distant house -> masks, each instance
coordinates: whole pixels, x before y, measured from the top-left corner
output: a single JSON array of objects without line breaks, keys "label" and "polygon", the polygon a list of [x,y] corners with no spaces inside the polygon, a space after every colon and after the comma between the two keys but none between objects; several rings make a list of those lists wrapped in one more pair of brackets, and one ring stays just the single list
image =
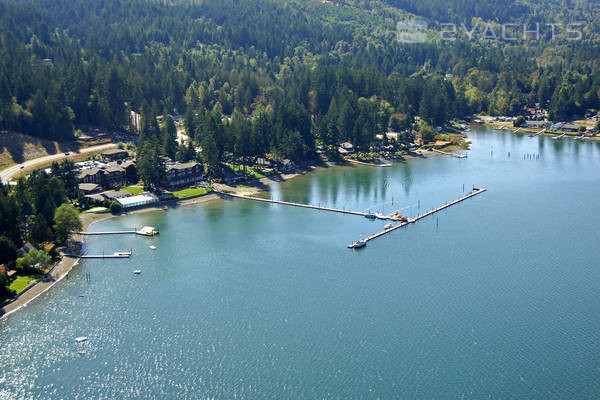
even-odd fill
[{"label": "distant house", "polygon": [[287,159],[284,159],[279,161],[278,166],[280,171],[284,173],[291,173],[295,171],[296,169],[296,165],[291,160]]},{"label": "distant house", "polygon": [[271,168],[275,166],[275,162],[272,160],[268,158],[264,158],[260,157],[256,159],[256,166],[263,168]]},{"label": "distant house", "polygon": [[542,129],[543,128],[549,127],[551,125],[549,122],[545,121],[538,121],[532,120],[528,120],[524,122],[524,127],[538,128]]},{"label": "distant house", "polygon": [[120,149],[109,149],[101,152],[101,156],[106,159],[113,161],[117,160],[121,160],[128,157],[129,155],[130,154],[126,151],[128,150]]},{"label": "distant house", "polygon": [[551,126],[551,130],[556,131],[561,131],[559,130],[566,131],[575,132],[579,130],[579,125],[574,124],[565,122],[558,122],[560,123],[556,123]]},{"label": "distant house", "polygon": [[339,146],[338,151],[340,154],[345,155],[351,154],[355,152],[354,147],[351,142],[344,142]]},{"label": "distant house", "polygon": [[172,188],[182,186],[186,186],[193,184],[202,180],[202,174],[200,164],[196,162],[178,163],[168,163],[166,173],[167,174],[168,186]]},{"label": "distant house", "polygon": [[5,276],[8,280],[12,280],[16,278],[16,274],[17,272],[16,270],[8,269],[5,264],[0,264],[0,274],[1,276]]}]

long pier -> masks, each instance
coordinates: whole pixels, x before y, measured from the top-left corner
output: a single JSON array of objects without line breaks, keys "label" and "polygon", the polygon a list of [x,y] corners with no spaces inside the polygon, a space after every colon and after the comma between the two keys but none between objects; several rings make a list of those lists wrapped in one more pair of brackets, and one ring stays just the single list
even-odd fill
[{"label": "long pier", "polygon": [[256,197],[239,195],[220,192],[215,191],[215,193],[230,197],[256,201],[297,207],[313,209],[317,210],[334,212],[339,213],[361,216],[365,217],[368,213],[363,212],[339,209],[328,207],[297,203],[283,201],[270,199],[265,199]]},{"label": "long pier", "polygon": [[[463,201],[486,191],[486,189],[482,188],[474,188],[473,192],[470,193],[455,200],[440,206],[425,213],[421,214],[414,218],[410,219],[406,222],[403,222],[392,227],[384,230],[380,232],[374,234],[362,240],[368,242],[400,228],[416,222],[426,217],[436,213]],[[347,247],[353,248],[352,244]]]},{"label": "long pier", "polygon": [[94,259],[115,258],[128,258],[133,254],[130,252],[116,252],[112,254],[90,255],[82,255],[68,254],[64,254],[65,257],[75,258],[86,259]]},{"label": "long pier", "polygon": [[95,232],[77,232],[77,234],[84,235],[106,235],[125,234],[135,234],[138,232],[134,230],[129,230],[127,231],[115,231]]}]

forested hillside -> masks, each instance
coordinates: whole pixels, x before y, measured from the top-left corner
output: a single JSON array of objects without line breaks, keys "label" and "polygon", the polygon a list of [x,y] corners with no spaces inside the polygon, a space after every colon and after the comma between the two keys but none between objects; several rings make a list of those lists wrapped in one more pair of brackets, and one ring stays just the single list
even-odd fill
[{"label": "forested hillside", "polygon": [[[147,121],[159,114],[187,114],[187,125],[195,141],[219,155],[228,150],[256,156],[269,152],[299,160],[312,152],[317,141],[330,146],[348,139],[360,148],[367,148],[377,134],[386,130],[391,120],[397,129],[406,128],[417,114],[434,126],[467,113],[516,114],[525,106],[540,103],[549,107],[553,119],[565,119],[588,108],[600,108],[598,3],[590,1],[519,1],[431,0],[337,1],[327,2],[291,0],[129,0],[23,0],[0,0],[0,128],[52,139],[70,140],[76,127],[91,126],[114,129],[128,124],[128,110],[142,112]],[[584,23],[582,40],[572,41],[560,34],[552,41],[544,30],[541,40],[496,41],[458,37],[453,41],[441,41],[435,33],[442,22],[457,22],[469,27],[487,23],[522,23]],[[396,23],[406,18],[426,18],[430,28],[430,40],[421,44],[407,44],[396,41]],[[154,124],[146,123],[145,129],[161,140]],[[173,154],[163,143],[161,151]]]}]

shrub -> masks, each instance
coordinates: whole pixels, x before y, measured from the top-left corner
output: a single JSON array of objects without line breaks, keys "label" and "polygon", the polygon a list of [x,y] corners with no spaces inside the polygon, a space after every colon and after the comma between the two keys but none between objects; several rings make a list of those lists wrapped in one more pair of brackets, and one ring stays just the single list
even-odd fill
[{"label": "shrub", "polygon": [[110,205],[110,210],[111,212],[116,214],[121,212],[123,208],[121,204],[116,201],[112,201]]}]

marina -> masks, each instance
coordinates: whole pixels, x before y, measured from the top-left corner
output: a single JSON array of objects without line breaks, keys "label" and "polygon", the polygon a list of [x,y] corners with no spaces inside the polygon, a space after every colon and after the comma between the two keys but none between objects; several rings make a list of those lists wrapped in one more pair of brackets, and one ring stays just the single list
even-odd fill
[{"label": "marina", "polygon": [[[596,398],[600,390],[596,367],[600,345],[600,319],[592,305],[597,298],[600,274],[594,249],[598,220],[595,215],[600,148],[586,141],[554,141],[548,136],[529,139],[483,126],[473,128],[469,158],[460,162],[448,157],[408,160],[388,168],[345,166],[325,168],[270,186],[271,197],[291,202],[324,205],[333,208],[388,214],[420,199],[420,206],[401,212],[412,219],[472,191],[472,184],[487,189],[482,195],[449,208],[350,252],[345,245],[383,230],[388,221],[296,207],[271,206],[253,201],[210,201],[200,204],[106,219],[91,226],[91,230],[116,232],[150,225],[160,229],[160,243],[132,235],[87,235],[83,254],[100,254],[131,249],[135,255],[127,259],[85,259],[43,296],[0,322],[2,389],[8,398],[207,398],[329,398],[333,392],[339,398],[501,398]],[[522,154],[539,154],[540,162],[532,162]],[[74,342],[81,335],[89,338],[85,343]],[[565,231],[578,240],[565,240]]]}]

